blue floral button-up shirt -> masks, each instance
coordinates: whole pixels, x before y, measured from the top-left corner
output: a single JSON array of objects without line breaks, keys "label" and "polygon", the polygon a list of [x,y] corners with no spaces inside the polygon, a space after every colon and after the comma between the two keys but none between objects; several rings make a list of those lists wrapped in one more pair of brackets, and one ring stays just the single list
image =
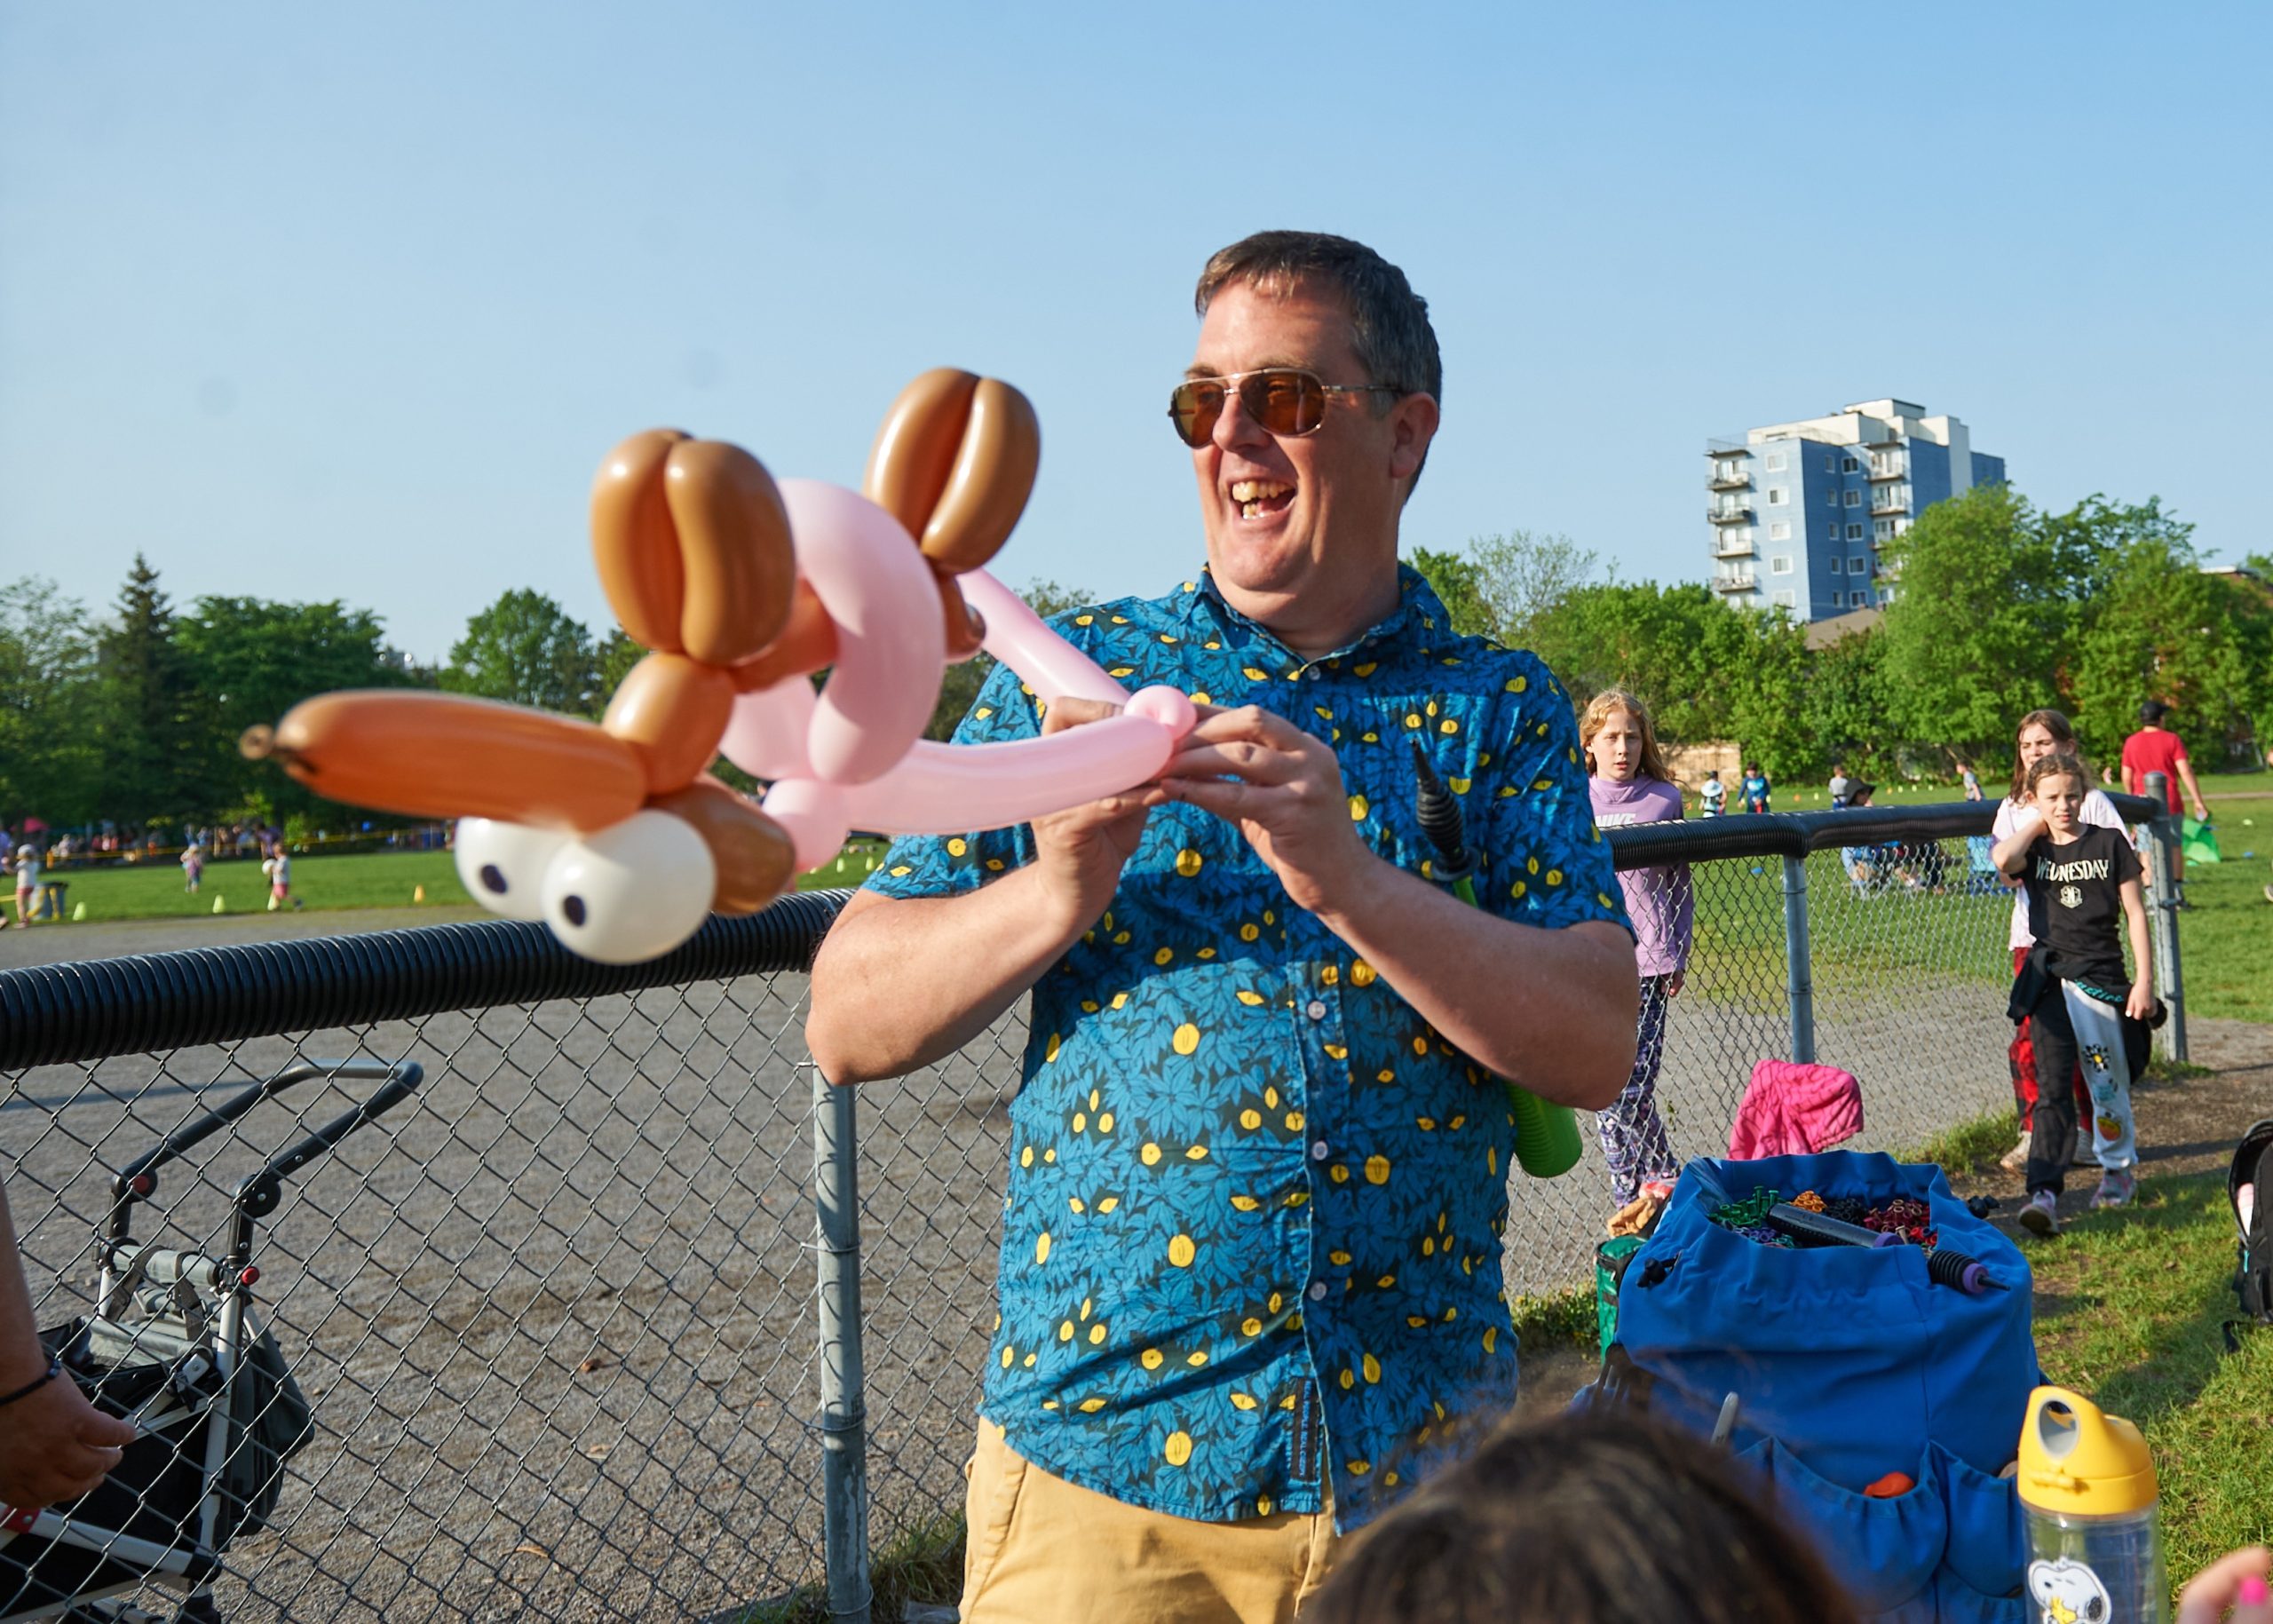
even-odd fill
[{"label": "blue floral button-up shirt", "polygon": [[[1457,1414],[1512,1405],[1517,1366],[1500,1266],[1514,1126],[1502,1084],[1452,1047],[1366,963],[1288,897],[1233,826],[1185,804],[1154,809],[1109,912],[1037,982],[1011,1132],[995,1332],[980,1409],[1018,1452],[1053,1474],[1130,1503],[1214,1522],[1326,1506],[1352,1527],[1389,1503]],[[1500,917],[1547,928],[1627,917],[1591,809],[1570,701],[1537,657],[1452,633],[1445,608],[1416,572],[1402,569],[1400,606],[1349,649],[1306,661],[1200,581],[1159,600],[1128,599],[1057,619],[1057,628],[1129,688],[1169,682],[1216,705],[1258,704],[1334,745],[1353,820],[1375,853],[1422,874],[1433,850],[1416,820],[1415,740],[1466,809],[1481,904]],[[869,883],[886,896],[910,899],[971,891],[1034,856],[1030,828],[899,841]],[[1032,736],[1040,730],[1035,698],[1005,669],[987,683],[956,737],[966,743]]]}]

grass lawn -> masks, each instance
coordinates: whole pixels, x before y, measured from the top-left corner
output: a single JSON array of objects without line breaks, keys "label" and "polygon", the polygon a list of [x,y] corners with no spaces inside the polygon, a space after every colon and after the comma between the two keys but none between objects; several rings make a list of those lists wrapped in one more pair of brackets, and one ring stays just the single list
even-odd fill
[{"label": "grass lawn", "polygon": [[[126,866],[63,870],[51,876],[67,883],[69,907],[84,906],[90,922],[210,915],[219,899],[230,914],[265,910],[269,886],[256,860],[208,863],[200,893],[186,893],[179,867]],[[293,890],[311,912],[412,906],[421,886],[428,905],[468,905],[473,900],[458,880],[451,853],[438,851],[296,856],[291,862]],[[883,847],[855,842],[835,862],[798,878],[800,890],[856,886],[863,881]]]},{"label": "grass lawn", "polygon": [[2267,1417],[2273,1414],[2273,1330],[2245,1334],[2238,1354],[2225,1353],[2221,1326],[2236,1310],[2229,1283],[2236,1262],[2236,1233],[2221,1173],[2143,1182],[2134,1208],[2079,1216],[2058,1240],[2023,1242],[2035,1274],[2038,1354],[2048,1377],[2140,1425],[2158,1459],[2167,1568],[2175,1584],[2229,1549],[2273,1538],[2273,1497],[2267,1493],[2264,1458]]}]

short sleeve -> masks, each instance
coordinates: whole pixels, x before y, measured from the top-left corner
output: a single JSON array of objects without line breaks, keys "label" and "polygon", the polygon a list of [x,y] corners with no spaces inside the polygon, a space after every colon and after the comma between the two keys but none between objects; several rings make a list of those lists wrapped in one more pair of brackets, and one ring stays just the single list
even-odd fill
[{"label": "short sleeve", "polygon": [[2131,843],[2119,833],[2110,842],[2113,851],[2113,873],[2119,884],[2141,880],[2143,871],[2142,865]]},{"label": "short sleeve", "polygon": [[1607,920],[1634,933],[1612,867],[1611,848],[1596,827],[1575,720],[1566,693],[1540,661],[1527,653],[1509,655],[1489,764],[1479,770],[1477,788],[1491,785],[1478,837],[1484,865],[1476,883],[1478,903],[1497,916],[1534,927],[1557,929],[1590,920]]},{"label": "short sleeve", "polygon": [[[957,895],[976,890],[991,880],[1032,860],[1033,849],[1031,828],[1023,826],[953,836],[911,836],[897,838],[864,888],[896,899]],[[1012,669],[998,664],[952,737],[954,747],[1003,742],[1039,736],[1039,711],[1035,700]]]},{"label": "short sleeve", "polygon": [[2114,829],[2122,829],[2125,826],[2123,819],[2107,796],[2100,789],[2093,788],[2087,794],[2081,808],[2082,821],[2089,825]]}]

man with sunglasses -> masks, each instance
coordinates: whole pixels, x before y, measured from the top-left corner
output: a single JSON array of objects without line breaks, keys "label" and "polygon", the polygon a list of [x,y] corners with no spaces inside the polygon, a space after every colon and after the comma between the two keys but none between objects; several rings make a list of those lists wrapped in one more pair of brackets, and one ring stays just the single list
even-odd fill
[{"label": "man with sunglasses", "polygon": [[[1631,1069],[1636,988],[1633,941],[1591,812],[1570,701],[1536,657],[1454,634],[1435,594],[1398,559],[1398,519],[1437,425],[1441,365],[1424,306],[1393,265],[1344,238],[1272,231],[1218,252],[1199,283],[1200,342],[1168,413],[1197,473],[1208,567],[1166,598],[1123,600],[1060,619],[1062,630],[1130,687],[1170,681],[1193,693],[1202,719],[1156,783],[1013,830],[900,841],[830,934],[814,966],[808,1042],[838,1083],[901,1074],[962,1046],[1031,992],[1030,1037],[1012,1112],[999,1297],[970,1481],[964,1617],[976,1620],[1284,1620],[1324,1576],[1336,1537],[1398,1498],[1461,1431],[1511,1406],[1517,1373],[1500,1267],[1514,1127],[1499,1076],[1576,1106],[1607,1105]],[[1416,746],[1461,800],[1483,863],[1470,908],[1439,882],[1416,812]],[[1007,669],[991,678],[957,737],[977,742],[1081,725],[1105,709],[1066,700],[1043,716]]]}]

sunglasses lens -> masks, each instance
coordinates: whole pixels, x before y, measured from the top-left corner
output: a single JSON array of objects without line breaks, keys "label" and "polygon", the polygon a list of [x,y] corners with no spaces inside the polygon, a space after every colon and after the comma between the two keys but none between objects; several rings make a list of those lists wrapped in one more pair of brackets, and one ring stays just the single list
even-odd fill
[{"label": "sunglasses lens", "polygon": [[1187,446],[1196,448],[1205,443],[1212,434],[1226,399],[1222,384],[1210,380],[1197,380],[1185,382],[1172,392],[1169,413],[1175,431]]},{"label": "sunglasses lens", "polygon": [[1255,372],[1240,380],[1241,408],[1271,434],[1281,436],[1303,436],[1312,432],[1321,424],[1325,395],[1319,379],[1304,372],[1276,369]]}]

